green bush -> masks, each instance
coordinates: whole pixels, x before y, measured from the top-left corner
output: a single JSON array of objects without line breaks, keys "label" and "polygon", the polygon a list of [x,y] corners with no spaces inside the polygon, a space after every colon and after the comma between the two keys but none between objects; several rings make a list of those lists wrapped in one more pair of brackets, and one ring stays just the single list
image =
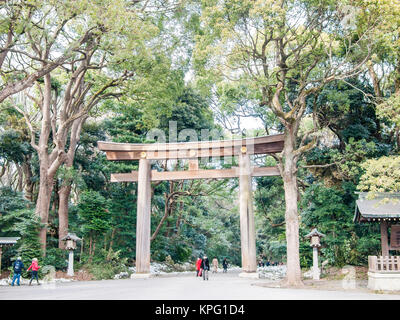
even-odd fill
[{"label": "green bush", "polygon": [[68,251],[63,249],[57,248],[51,248],[46,250],[46,258],[45,256],[42,260],[44,265],[49,265],[54,266],[56,270],[60,270],[64,271],[67,269],[68,265]]},{"label": "green bush", "polygon": [[180,263],[188,261],[192,255],[193,249],[188,242],[188,239],[181,235],[177,237],[169,238],[159,235],[157,239],[153,245],[153,242],[151,247],[152,253],[152,258],[157,261],[163,261],[169,256],[176,262]]},{"label": "green bush", "polygon": [[106,263],[99,264],[95,264],[91,263],[93,264],[86,265],[87,270],[93,275],[96,280],[111,279],[113,279],[114,275],[122,271],[117,271],[113,266]]},{"label": "green bush", "polygon": [[84,257],[85,263],[80,266],[85,269],[93,275],[96,280],[113,279],[115,275],[121,272],[128,272],[127,262],[127,258],[120,258],[120,251],[108,251],[101,248],[91,260]]}]

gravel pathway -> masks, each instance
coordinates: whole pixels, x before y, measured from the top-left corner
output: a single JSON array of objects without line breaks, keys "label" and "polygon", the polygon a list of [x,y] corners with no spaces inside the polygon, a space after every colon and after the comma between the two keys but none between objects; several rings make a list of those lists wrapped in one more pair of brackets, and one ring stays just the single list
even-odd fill
[{"label": "gravel pathway", "polygon": [[400,295],[390,294],[377,294],[363,290],[326,290],[273,288],[262,286],[272,280],[262,279],[248,279],[238,277],[238,273],[210,273],[209,281],[205,281],[190,274],[175,276],[162,276],[145,279],[128,279],[93,281],[80,281],[65,283],[61,283],[14,287],[8,286],[0,287],[0,300],[29,300],[33,299],[42,300],[81,300],[85,299],[94,300],[215,300],[291,300],[295,299],[316,300],[342,300],[363,299],[372,300],[400,299]]}]

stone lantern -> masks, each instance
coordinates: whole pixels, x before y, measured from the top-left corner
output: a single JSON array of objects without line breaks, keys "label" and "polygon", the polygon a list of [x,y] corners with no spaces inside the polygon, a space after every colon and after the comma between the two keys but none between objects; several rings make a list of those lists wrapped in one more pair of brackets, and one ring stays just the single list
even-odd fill
[{"label": "stone lantern", "polygon": [[315,280],[319,280],[320,278],[320,270],[318,266],[318,249],[321,245],[320,242],[320,238],[325,237],[325,235],[321,233],[315,228],[314,227],[310,233],[306,235],[306,238],[310,238],[310,245],[313,249],[313,279]]},{"label": "stone lantern", "polygon": [[74,275],[73,264],[74,259],[74,255],[73,251],[76,249],[76,242],[81,239],[74,234],[72,233],[68,233],[68,234],[60,240],[65,241],[65,249],[69,251],[68,268],[67,274],[70,276],[72,276]]}]

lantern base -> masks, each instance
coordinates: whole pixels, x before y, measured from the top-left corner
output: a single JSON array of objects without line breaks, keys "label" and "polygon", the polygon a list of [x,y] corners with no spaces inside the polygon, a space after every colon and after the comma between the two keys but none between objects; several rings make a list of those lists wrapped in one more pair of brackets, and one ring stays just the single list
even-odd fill
[{"label": "lantern base", "polygon": [[312,270],[313,276],[313,280],[320,280],[320,275],[321,273],[319,268],[317,267],[313,267]]}]

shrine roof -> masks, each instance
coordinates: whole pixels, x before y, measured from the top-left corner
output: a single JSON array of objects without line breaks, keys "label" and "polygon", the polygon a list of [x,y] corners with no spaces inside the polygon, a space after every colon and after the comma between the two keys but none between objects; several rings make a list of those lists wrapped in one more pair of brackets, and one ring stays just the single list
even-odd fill
[{"label": "shrine roof", "polygon": [[354,222],[367,222],[380,221],[384,219],[393,219],[394,221],[400,219],[400,193],[378,193],[373,196],[367,193],[363,193],[359,193],[359,198],[356,202],[355,213],[354,218]]},{"label": "shrine roof", "polygon": [[0,237],[0,245],[11,245],[16,244],[16,242],[21,238],[19,237]]}]

